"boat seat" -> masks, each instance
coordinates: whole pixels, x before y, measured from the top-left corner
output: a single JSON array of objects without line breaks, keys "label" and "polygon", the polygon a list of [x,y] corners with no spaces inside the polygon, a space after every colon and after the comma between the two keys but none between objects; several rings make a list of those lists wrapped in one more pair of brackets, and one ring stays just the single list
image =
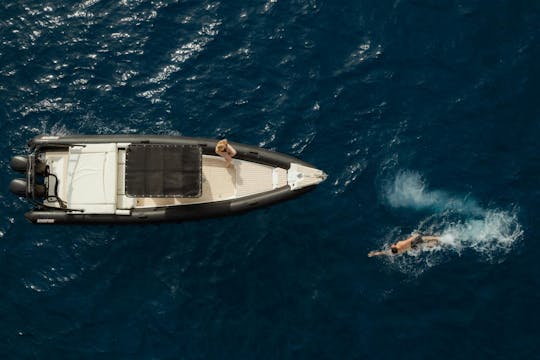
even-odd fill
[{"label": "boat seat", "polygon": [[67,170],[68,184],[66,191],[66,200],[69,209],[83,210],[85,214],[110,214],[115,213],[116,209],[117,163],[118,151],[115,143],[110,144],[88,144],[84,146],[71,146],[69,150]]}]

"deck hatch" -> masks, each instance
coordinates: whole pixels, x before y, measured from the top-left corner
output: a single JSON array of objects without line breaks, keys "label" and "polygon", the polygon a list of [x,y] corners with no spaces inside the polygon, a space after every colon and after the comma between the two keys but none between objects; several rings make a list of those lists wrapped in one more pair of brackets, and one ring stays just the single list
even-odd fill
[{"label": "deck hatch", "polygon": [[134,197],[201,197],[202,179],[202,151],[200,147],[192,145],[141,144],[129,145],[126,152],[125,192],[127,196]]}]

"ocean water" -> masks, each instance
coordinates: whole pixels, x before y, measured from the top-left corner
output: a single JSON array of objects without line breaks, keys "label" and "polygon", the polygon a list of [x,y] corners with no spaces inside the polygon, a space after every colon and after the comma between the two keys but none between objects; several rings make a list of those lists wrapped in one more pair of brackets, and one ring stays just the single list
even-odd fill
[{"label": "ocean water", "polygon": [[[536,308],[540,302],[539,238],[540,180],[540,1],[366,1],[278,0],[256,1],[101,0],[67,1],[5,0],[0,5],[0,127],[3,138],[1,148],[0,239],[0,354],[2,358],[145,359],[528,359],[539,358],[540,316]],[[10,156],[25,152],[26,140],[40,134],[164,134],[226,138],[298,156],[326,171],[330,177],[316,190],[300,198],[239,216],[184,223],[137,226],[34,226],[22,217],[31,206],[8,192]],[[442,235],[441,246],[393,258],[369,258],[365,255],[415,231]]]}]

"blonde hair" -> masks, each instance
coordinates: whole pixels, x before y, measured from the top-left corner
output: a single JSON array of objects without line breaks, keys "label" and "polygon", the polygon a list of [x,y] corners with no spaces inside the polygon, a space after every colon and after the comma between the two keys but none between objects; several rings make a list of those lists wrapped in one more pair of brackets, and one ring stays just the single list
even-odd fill
[{"label": "blonde hair", "polygon": [[227,139],[223,139],[218,142],[216,146],[216,150],[220,152],[225,152],[227,149],[228,143]]}]

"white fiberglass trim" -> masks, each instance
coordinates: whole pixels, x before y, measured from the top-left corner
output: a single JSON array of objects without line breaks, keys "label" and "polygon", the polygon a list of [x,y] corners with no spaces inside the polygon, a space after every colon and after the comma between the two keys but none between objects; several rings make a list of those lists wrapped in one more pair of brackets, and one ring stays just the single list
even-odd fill
[{"label": "white fiberglass trim", "polygon": [[318,184],[326,179],[327,174],[320,170],[294,163],[292,163],[288,171],[288,185],[294,190]]}]

